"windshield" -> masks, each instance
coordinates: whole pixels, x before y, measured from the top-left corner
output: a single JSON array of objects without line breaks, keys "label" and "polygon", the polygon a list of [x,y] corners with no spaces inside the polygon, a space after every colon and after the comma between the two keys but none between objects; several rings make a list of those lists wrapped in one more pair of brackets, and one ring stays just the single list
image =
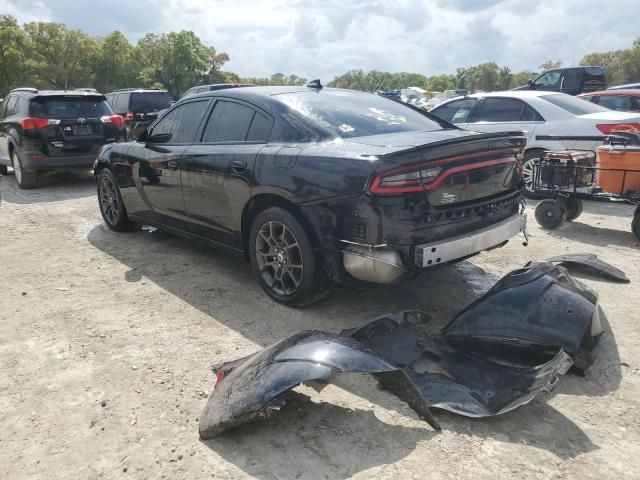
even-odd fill
[{"label": "windshield", "polygon": [[103,97],[58,97],[53,96],[49,97],[37,97],[32,100],[30,110],[32,116],[47,118],[71,118],[75,119],[79,117],[94,118],[99,118],[103,116],[113,115],[113,112]]},{"label": "windshield", "polygon": [[282,94],[275,96],[291,108],[320,126],[340,137],[347,138],[410,131],[431,131],[443,129],[443,125],[423,114],[405,105],[383,97],[365,93],[336,90],[326,90],[319,92],[305,92]]},{"label": "windshield", "polygon": [[554,95],[546,95],[539,97],[550,103],[574,115],[581,115],[604,112],[610,111],[610,110],[588,101],[564,94],[556,94]]},{"label": "windshield", "polygon": [[133,93],[130,107],[133,112],[144,113],[162,110],[168,108],[173,100],[172,96],[167,92],[146,92],[142,93]]}]

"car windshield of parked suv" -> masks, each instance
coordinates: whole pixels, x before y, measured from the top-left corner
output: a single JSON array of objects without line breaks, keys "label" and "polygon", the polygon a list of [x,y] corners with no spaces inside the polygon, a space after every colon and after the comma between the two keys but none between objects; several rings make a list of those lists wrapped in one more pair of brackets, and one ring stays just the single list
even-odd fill
[{"label": "car windshield of parked suv", "polygon": [[319,93],[313,92],[303,92],[283,94],[275,96],[291,108],[320,126],[340,137],[347,138],[410,131],[431,131],[443,129],[444,126],[417,111],[398,102],[377,95],[345,91],[324,91]]},{"label": "car windshield of parked suv", "polygon": [[139,93],[132,93],[130,107],[131,111],[138,113],[144,113],[162,110],[168,108],[173,100],[172,96],[167,92],[141,92]]},{"label": "car windshield of parked suv", "polygon": [[539,97],[550,103],[574,115],[582,115],[609,111],[608,109],[587,101],[565,94],[553,94],[551,95],[546,95]]},{"label": "car windshield of parked suv", "polygon": [[49,118],[71,118],[75,119],[79,117],[94,118],[98,118],[109,115],[113,115],[113,112],[103,97],[70,97],[45,96],[34,98],[31,103],[30,111],[30,115],[38,117]]}]

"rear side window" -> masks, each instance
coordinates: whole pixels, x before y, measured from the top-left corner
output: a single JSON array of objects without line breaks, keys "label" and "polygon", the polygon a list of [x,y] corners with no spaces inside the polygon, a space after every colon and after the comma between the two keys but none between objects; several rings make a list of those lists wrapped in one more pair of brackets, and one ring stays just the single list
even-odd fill
[{"label": "rear side window", "polygon": [[516,122],[520,121],[526,104],[518,100],[503,98],[486,98],[482,103],[476,112],[474,112],[471,122]]},{"label": "rear side window", "polygon": [[631,98],[627,96],[621,95],[602,95],[599,99],[598,104],[602,106],[612,110],[625,111],[631,111]]},{"label": "rear side window", "polygon": [[131,106],[130,104],[131,111],[138,113],[147,113],[162,110],[168,108],[173,100],[172,96],[167,92],[140,92],[131,94]]},{"label": "rear side window", "polygon": [[194,141],[203,116],[209,104],[209,100],[202,100],[183,104],[178,106],[159,121],[154,127],[151,133],[152,136],[161,135],[167,135],[162,143],[191,143]]},{"label": "rear side window", "polygon": [[466,123],[470,113],[474,106],[477,100],[473,99],[463,99],[450,102],[441,106],[436,107],[431,113],[451,123],[457,124],[458,123]]},{"label": "rear side window", "polygon": [[204,132],[202,142],[241,142],[245,141],[255,112],[253,109],[237,103],[225,101],[218,101],[210,117]]},{"label": "rear side window", "polygon": [[14,114],[16,110],[15,110],[18,97],[15,95],[8,98],[10,99],[7,100],[5,116],[10,116]]},{"label": "rear side window", "polygon": [[115,104],[114,110],[118,113],[122,114],[127,112],[129,108],[129,94],[124,93],[122,94],[116,94],[114,101],[114,106]]},{"label": "rear side window", "polygon": [[608,111],[608,109],[593,103],[584,101],[566,94],[552,94],[538,97],[573,115],[581,115],[604,112]]},{"label": "rear side window", "polygon": [[50,97],[37,97],[32,100],[30,110],[30,114],[37,117],[63,119],[61,118],[74,119],[79,117],[92,118],[97,118],[114,114],[103,97],[62,97],[52,96]]}]

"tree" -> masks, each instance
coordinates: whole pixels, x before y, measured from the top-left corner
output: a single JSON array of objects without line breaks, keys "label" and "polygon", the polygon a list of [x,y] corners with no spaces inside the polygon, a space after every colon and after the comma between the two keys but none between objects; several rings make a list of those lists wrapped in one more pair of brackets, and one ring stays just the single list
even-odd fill
[{"label": "tree", "polygon": [[545,71],[559,68],[562,66],[562,62],[559,60],[547,60],[538,67],[541,71]]},{"label": "tree", "polygon": [[25,64],[28,47],[28,38],[17,22],[15,18],[7,15],[0,15],[0,97],[3,97],[7,92],[21,84],[25,79],[27,71],[26,72]]},{"label": "tree", "polygon": [[134,48],[122,33],[115,31],[105,37],[99,44],[93,67],[95,75],[95,86],[99,91],[108,92],[114,89],[124,87],[135,86],[140,73],[139,65],[136,59]]},{"label": "tree", "polygon": [[37,84],[63,89],[93,85],[92,64],[98,49],[96,42],[86,34],[79,30],[70,30],[63,24],[48,22],[32,22],[25,25],[24,29],[30,40],[29,59],[27,63]]}]

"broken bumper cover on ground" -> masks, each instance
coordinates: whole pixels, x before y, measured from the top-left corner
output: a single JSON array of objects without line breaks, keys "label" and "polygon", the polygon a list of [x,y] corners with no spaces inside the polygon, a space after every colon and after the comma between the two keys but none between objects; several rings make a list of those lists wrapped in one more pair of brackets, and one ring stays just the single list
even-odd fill
[{"label": "broken bumper cover on ground", "polygon": [[341,334],[313,331],[299,333],[246,358],[216,366],[217,383],[200,418],[200,436],[207,439],[237,425],[266,416],[284,404],[282,394],[300,384],[308,382],[331,382],[337,372],[371,373],[385,389],[405,401],[434,428],[440,429],[428,408],[435,407],[471,417],[482,417],[502,414],[529,402],[538,395],[550,391],[572,365],[583,371],[592,363],[594,351],[602,332],[599,320],[596,294],[569,277],[564,268],[542,262],[528,265],[505,276],[488,292],[451,320],[439,334],[419,336],[410,325],[423,321],[425,314],[413,311],[379,317],[356,329],[345,330]]}]

